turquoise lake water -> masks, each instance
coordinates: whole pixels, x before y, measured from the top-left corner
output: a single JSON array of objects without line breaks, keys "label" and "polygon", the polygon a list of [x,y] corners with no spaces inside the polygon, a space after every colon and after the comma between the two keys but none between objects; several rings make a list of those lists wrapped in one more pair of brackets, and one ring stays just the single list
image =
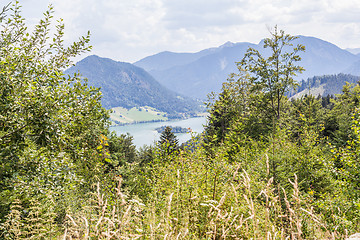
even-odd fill
[{"label": "turquoise lake water", "polygon": [[[202,126],[206,124],[206,117],[198,117],[194,118],[191,118],[183,120],[179,120],[160,122],[155,122],[134,124],[122,126],[116,126],[110,127],[110,131],[115,131],[118,135],[128,133],[134,138],[133,142],[137,148],[141,147],[144,145],[149,145],[159,140],[160,134],[154,129],[162,126],[174,126],[172,127],[178,126],[186,128],[191,128],[193,132],[200,133],[203,131],[204,127]],[[176,134],[180,144],[190,139],[192,135],[189,133],[183,133],[179,134]]]}]

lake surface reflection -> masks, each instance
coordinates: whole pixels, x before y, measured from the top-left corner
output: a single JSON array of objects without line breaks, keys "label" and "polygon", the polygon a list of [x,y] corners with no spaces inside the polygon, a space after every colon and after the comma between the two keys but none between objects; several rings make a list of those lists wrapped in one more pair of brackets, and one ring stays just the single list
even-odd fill
[{"label": "lake surface reflection", "polygon": [[[174,126],[172,127],[178,126],[186,128],[191,128],[193,132],[200,133],[203,131],[204,127],[202,126],[206,124],[206,117],[197,117],[195,118],[191,118],[183,120],[179,120],[160,122],[141,123],[122,126],[116,126],[110,127],[110,131],[115,131],[118,135],[123,134],[129,133],[134,138],[133,143],[138,148],[144,145],[149,145],[159,140],[160,134],[154,129],[162,126]],[[180,144],[190,139],[192,135],[189,133],[181,133],[176,135]]]}]

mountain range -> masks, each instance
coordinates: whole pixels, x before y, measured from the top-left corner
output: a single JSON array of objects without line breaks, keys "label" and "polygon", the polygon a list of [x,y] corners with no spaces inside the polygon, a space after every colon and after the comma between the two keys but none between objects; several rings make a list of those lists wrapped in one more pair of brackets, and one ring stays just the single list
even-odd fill
[{"label": "mountain range", "polygon": [[[227,79],[230,73],[237,72],[236,62],[240,61],[249,47],[256,49],[265,56],[271,54],[263,47],[264,41],[257,44],[246,42],[234,43],[228,42],[218,47],[206,49],[193,53],[176,53],[167,51],[146,57],[132,64],[99,57],[94,55],[85,58],[69,69],[64,73],[71,74],[79,71],[88,80],[88,84],[95,87],[100,87],[103,94],[102,104],[106,108],[122,107],[128,109],[147,106],[175,117],[185,113],[192,115],[203,110],[199,101],[192,99],[205,100],[207,95],[213,91],[218,92],[221,88],[222,83]],[[347,81],[356,82],[358,78],[350,75],[360,76],[360,49],[352,49],[344,50],[331,43],[312,37],[300,36],[294,41],[294,45],[300,43],[306,47],[306,51],[300,55],[302,59],[299,64],[307,70],[296,78],[302,87],[310,85],[322,94],[331,94],[340,93],[342,85]]]},{"label": "mountain range", "polygon": [[[216,48],[212,48],[193,53],[183,53],[163,52],[141,59],[133,64],[143,68],[147,71],[158,81],[165,86],[175,91],[193,98],[206,99],[207,94],[213,91],[219,91],[223,82],[227,79],[230,73],[237,72],[237,67],[235,63],[241,61],[246,51],[250,47],[256,49],[265,56],[270,53],[263,46],[263,40],[259,44],[254,44],[246,42],[234,43],[228,42]],[[302,74],[295,78],[299,81],[318,75],[335,74],[343,72],[359,76],[360,56],[340,48],[333,44],[314,37],[299,36],[293,43],[294,45],[300,43],[306,47],[306,51],[300,54],[302,60],[299,64],[306,69]]]},{"label": "mountain range", "polygon": [[107,58],[103,58],[93,55],[85,58],[69,69],[64,72],[67,74],[72,74],[76,72],[80,72],[82,76],[88,79],[88,85],[100,88],[103,95],[102,100],[102,105],[107,108],[123,107],[129,109],[136,107],[148,106],[175,116],[180,113],[185,113],[192,114],[196,112],[201,111],[200,104],[196,101],[190,98],[174,92],[166,88],[159,83],[148,73],[143,69],[129,63],[119,62]]}]

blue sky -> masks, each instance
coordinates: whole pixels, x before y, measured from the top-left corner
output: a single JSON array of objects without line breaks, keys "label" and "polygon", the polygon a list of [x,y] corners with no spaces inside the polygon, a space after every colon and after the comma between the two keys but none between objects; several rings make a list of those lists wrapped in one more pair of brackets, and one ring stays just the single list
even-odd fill
[{"label": "blue sky", "polygon": [[[65,23],[66,41],[70,43],[88,31],[92,33],[91,42],[93,49],[92,53],[103,57],[107,57],[120,61],[133,62],[145,57],[165,50],[179,52],[193,52],[212,47],[218,46],[228,41],[237,42],[249,42],[258,43],[261,39],[269,36],[268,29],[276,24],[282,29],[293,35],[299,35],[314,36],[333,43],[342,48],[360,48],[360,0],[213,0],[19,0],[23,8],[23,14],[30,25],[34,25],[40,18],[51,2],[55,9],[55,18],[63,18]],[[10,1],[0,0],[2,7]]]}]

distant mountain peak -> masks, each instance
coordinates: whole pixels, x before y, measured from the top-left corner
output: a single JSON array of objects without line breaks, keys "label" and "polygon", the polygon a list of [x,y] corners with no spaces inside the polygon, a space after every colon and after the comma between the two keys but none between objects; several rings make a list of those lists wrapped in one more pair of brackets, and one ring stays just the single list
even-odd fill
[{"label": "distant mountain peak", "polygon": [[121,63],[127,65],[131,65],[130,63],[119,61],[114,60],[110,58],[102,57],[101,57],[97,55],[94,54],[90,55],[86,57],[77,63],[79,63],[89,61],[97,61],[113,63],[115,62],[117,63]]},{"label": "distant mountain peak", "polygon": [[227,41],[227,42],[220,46],[218,47],[221,48],[232,47],[236,45],[237,44],[230,41]]},{"label": "distant mountain peak", "polygon": [[[170,89],[188,96],[201,99],[206,99],[206,95],[210,92],[220,90],[222,82],[226,80],[230,74],[238,71],[235,63],[241,60],[249,47],[256,49],[266,57],[270,54],[269,49],[264,49],[264,39],[257,44],[246,42],[238,42],[234,43],[229,41],[217,47],[205,49],[199,52],[193,53],[174,53],[169,56],[152,56],[139,61],[135,64],[148,71],[162,84]],[[295,77],[297,81],[318,75],[331,74],[336,74],[342,72],[356,62],[360,60],[359,57],[338,47],[330,42],[309,36],[298,35],[292,45],[300,44],[305,45],[306,51],[300,54],[301,60],[298,64],[306,69],[301,75]],[[359,69],[357,63],[352,69]]]}]

